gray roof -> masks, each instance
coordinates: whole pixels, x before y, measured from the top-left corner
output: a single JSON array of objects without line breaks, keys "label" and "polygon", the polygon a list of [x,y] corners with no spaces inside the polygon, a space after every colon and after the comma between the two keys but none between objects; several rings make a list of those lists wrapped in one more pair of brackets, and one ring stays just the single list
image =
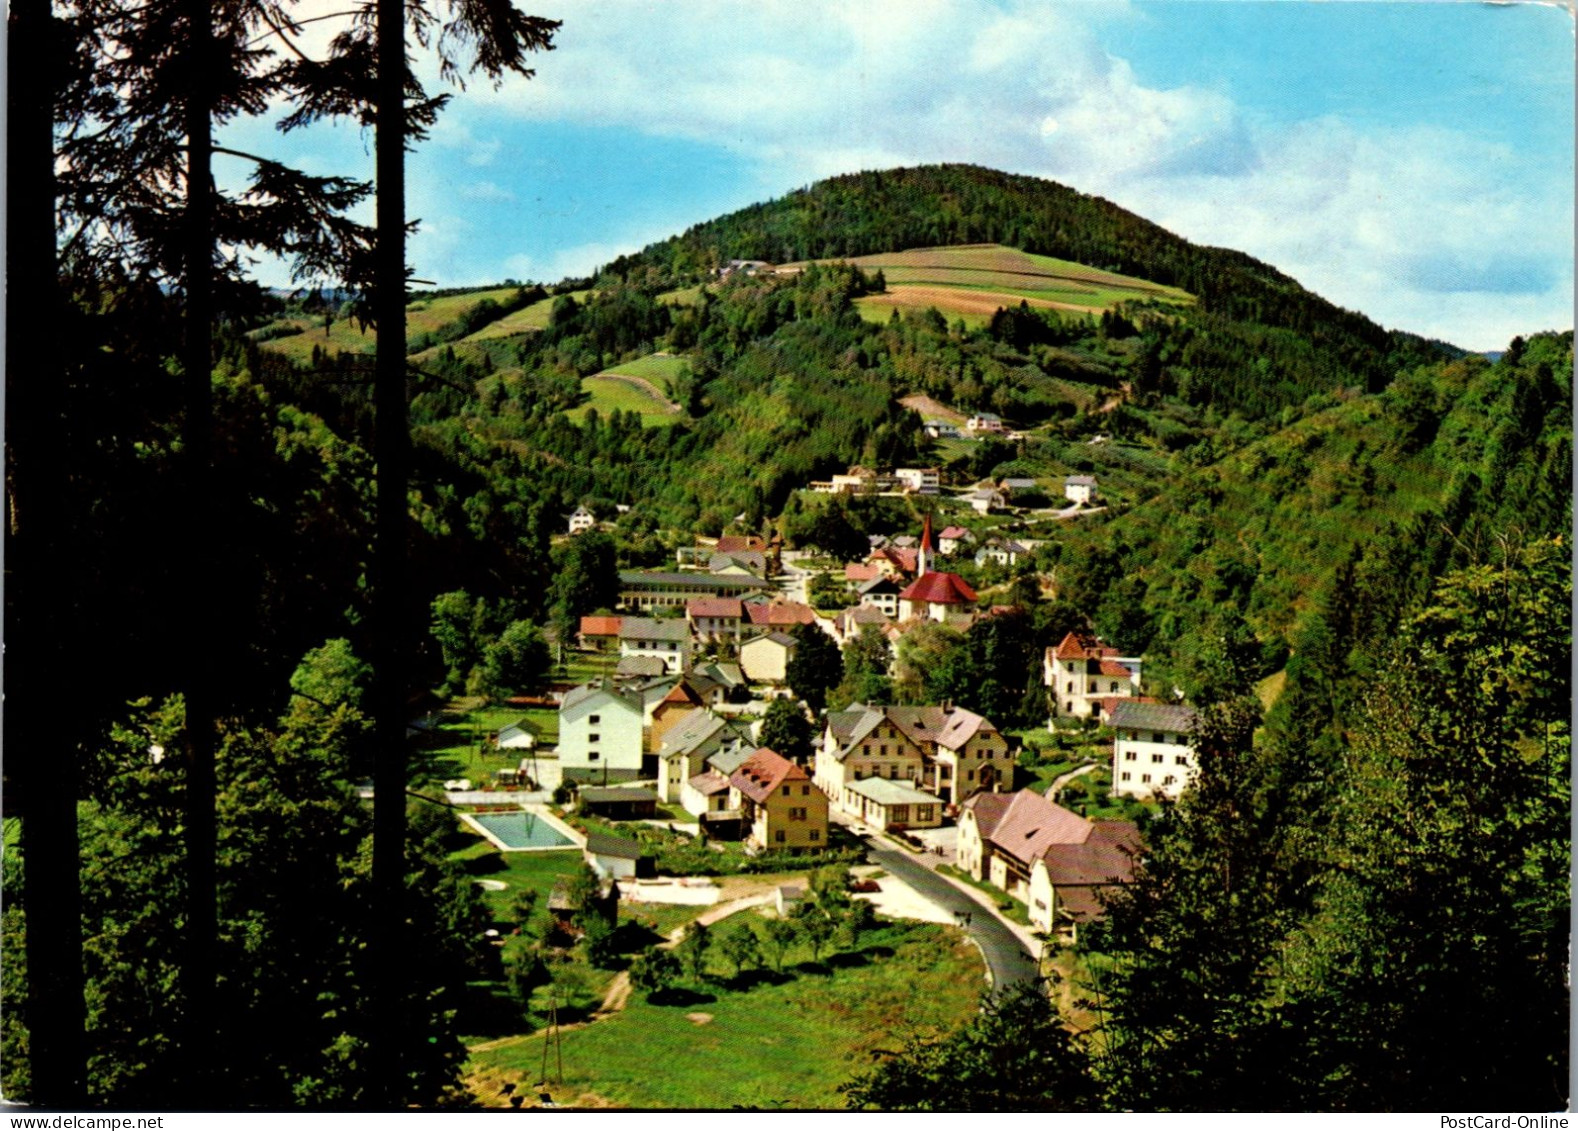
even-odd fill
[{"label": "gray roof", "polygon": [[634,710],[640,710],[639,697],[629,694],[623,690],[601,682],[593,682],[574,688],[566,693],[560,705],[560,712],[562,713],[595,696],[604,695],[615,701]]},{"label": "gray roof", "polygon": [[1114,706],[1109,724],[1114,728],[1160,731],[1186,734],[1192,731],[1196,722],[1196,714],[1190,707],[1177,705],[1141,702],[1131,699],[1121,699]]},{"label": "gray roof", "polygon": [[578,792],[582,801],[601,802],[636,802],[649,801],[655,804],[660,799],[653,791],[639,788],[591,787],[582,786]]},{"label": "gray roof", "polygon": [[868,798],[882,805],[905,804],[941,804],[940,799],[916,787],[911,782],[879,778],[867,778],[845,785],[847,790]]},{"label": "gray roof", "polygon": [[759,578],[738,575],[656,571],[620,571],[619,578],[621,587],[650,586],[684,586],[690,588],[720,591],[770,588],[770,583]]},{"label": "gray roof", "polygon": [[721,750],[707,757],[706,764],[722,774],[727,776],[756,753],[757,748],[747,743],[742,743],[739,747]]},{"label": "gray roof", "polygon": [[664,619],[627,616],[623,618],[619,635],[621,640],[639,640],[684,641],[689,639],[689,631],[687,623],[683,618]]},{"label": "gray roof", "polygon": [[635,677],[639,678],[659,676],[667,672],[667,664],[661,656],[642,655],[622,656],[616,665],[615,674],[622,677]]},{"label": "gray roof", "polygon": [[1070,486],[1095,486],[1096,482],[1095,478],[1090,476],[1071,476],[1066,478],[1065,483]]}]

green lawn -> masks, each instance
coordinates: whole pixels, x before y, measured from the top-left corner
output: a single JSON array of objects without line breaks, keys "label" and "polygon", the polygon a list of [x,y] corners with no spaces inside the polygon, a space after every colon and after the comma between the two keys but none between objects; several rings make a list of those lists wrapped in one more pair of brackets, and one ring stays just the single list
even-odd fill
[{"label": "green lawn", "polygon": [[643,378],[647,379],[666,391],[670,389],[670,382],[683,370],[687,368],[689,363],[684,358],[670,355],[659,355],[653,354],[609,367],[606,372],[612,374]]},{"label": "green lawn", "polygon": [[1025,905],[991,883],[974,878],[965,870],[946,864],[940,864],[937,869],[952,877],[977,888],[991,897],[1002,915],[1020,925],[1028,927],[1032,925]]},{"label": "green lawn", "polygon": [[[819,967],[806,963],[804,952],[790,952],[786,980],[713,981],[677,1004],[652,1004],[636,994],[621,1013],[562,1034],[563,1082],[548,1087],[557,1102],[644,1108],[843,1108],[835,1087],[869,1065],[874,1050],[898,1048],[910,1032],[938,1033],[961,1025],[972,1015],[984,986],[981,959],[956,929],[930,924],[894,923],[867,935],[859,951]],[[484,1102],[494,1097],[498,1081],[538,1081],[543,1052],[540,1034],[472,1056],[472,1077]]]},{"label": "green lawn", "polygon": [[513,749],[498,752],[488,741],[499,730],[523,718],[528,719],[538,728],[540,744],[553,747],[558,742],[558,713],[552,708],[526,708],[502,704],[469,710],[444,712],[437,728],[425,739],[417,757],[429,760],[429,775],[440,780],[466,778],[479,787],[495,778],[498,768],[516,768],[526,751]]},{"label": "green lawn", "polygon": [[[547,325],[553,305],[559,296],[551,296],[545,299],[516,311],[480,329],[463,340],[472,341],[511,336],[517,334],[544,329]],[[581,303],[593,292],[589,290],[570,292],[570,297]]]},{"label": "green lawn", "polygon": [[600,416],[606,417],[615,410],[639,413],[644,426],[667,426],[682,421],[685,417],[673,409],[670,403],[653,395],[646,387],[616,376],[595,375],[582,378],[582,389],[590,396],[587,402],[565,413],[566,417],[578,424],[582,423],[590,410],[595,408]]}]

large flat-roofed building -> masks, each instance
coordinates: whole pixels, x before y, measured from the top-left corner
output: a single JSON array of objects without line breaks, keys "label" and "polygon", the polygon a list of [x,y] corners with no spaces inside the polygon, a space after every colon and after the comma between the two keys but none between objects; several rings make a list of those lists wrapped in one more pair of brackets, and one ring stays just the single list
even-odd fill
[{"label": "large flat-roofed building", "polygon": [[763,579],[740,575],[634,570],[620,572],[620,600],[626,607],[646,611],[662,608],[684,608],[692,599],[726,597],[744,599],[756,594],[764,594],[771,590],[771,584]]}]

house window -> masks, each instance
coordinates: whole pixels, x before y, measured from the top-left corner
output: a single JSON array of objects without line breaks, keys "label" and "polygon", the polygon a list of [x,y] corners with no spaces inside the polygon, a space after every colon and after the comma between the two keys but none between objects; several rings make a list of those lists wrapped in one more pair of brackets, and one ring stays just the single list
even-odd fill
[{"label": "house window", "polygon": [[1071,662],[1066,662],[1066,669],[1069,673],[1074,671],[1074,664]]},{"label": "house window", "polygon": [[1096,681],[1093,680],[1088,683],[1088,694],[1096,694],[1098,691],[1098,685]]},{"label": "house window", "polygon": [[974,778],[974,769],[966,770],[966,782],[973,782]]},{"label": "house window", "polygon": [[801,792],[802,796],[808,796],[810,791],[810,787],[808,783],[807,785],[802,785]]},{"label": "house window", "polygon": [[[1071,701],[1066,703],[1065,707],[1065,711],[1069,713],[1073,713],[1073,704]],[[1070,687],[1070,691],[1073,689]]]},{"label": "house window", "polygon": [[789,808],[788,813],[789,819],[794,820],[805,820],[807,811],[803,806],[797,808]]},{"label": "house window", "polygon": [[1151,757],[1152,764],[1161,764],[1164,760],[1164,755],[1157,753],[1153,753]]},{"label": "house window", "polygon": [[1110,692],[1117,693],[1119,689],[1119,685],[1117,681],[1110,681]]},{"label": "house window", "polygon": [[1133,761],[1137,759],[1137,754],[1133,751],[1127,751],[1124,756],[1126,761]]},{"label": "house window", "polygon": [[879,756],[886,756],[888,752],[887,744],[882,744],[879,748]]},{"label": "house window", "polygon": [[1143,774],[1141,778],[1141,783],[1150,783],[1151,779],[1151,774]]},{"label": "house window", "polygon": [[596,725],[600,723],[600,715],[594,715],[596,714],[588,716],[588,723],[591,725]]},{"label": "house window", "polygon": [[786,831],[780,829],[775,832],[774,837],[775,842],[782,843],[786,841]]},{"label": "house window", "polygon": [[597,743],[600,739],[600,734],[594,733],[588,734],[588,743]]},{"label": "house window", "polygon": [[894,805],[891,811],[891,820],[895,823],[907,823],[909,818],[909,805]]},{"label": "house window", "polygon": [[1153,733],[1152,741],[1156,743],[1164,743],[1166,740],[1164,735],[1159,733]]},{"label": "house window", "polygon": [[600,752],[596,750],[590,750],[588,753],[588,761],[596,761],[600,759]]},{"label": "house window", "polygon": [[919,805],[916,809],[916,818],[917,822],[928,822],[934,819],[934,806],[930,805]]},{"label": "house window", "polygon": [[1066,684],[1066,692],[1072,695],[1074,686],[1072,681],[1068,681]]},{"label": "house window", "polygon": [[1121,773],[1120,778],[1123,781],[1129,781],[1132,775],[1126,771]]},{"label": "house window", "polygon": [[811,829],[809,832],[809,840],[814,842],[820,840],[820,830],[816,829]]},{"label": "house window", "polygon": [[1177,755],[1175,758],[1175,764],[1181,766],[1188,766],[1188,759],[1186,755]]},{"label": "house window", "polygon": [[1176,781],[1175,775],[1167,775],[1163,781],[1163,785],[1174,785]]}]

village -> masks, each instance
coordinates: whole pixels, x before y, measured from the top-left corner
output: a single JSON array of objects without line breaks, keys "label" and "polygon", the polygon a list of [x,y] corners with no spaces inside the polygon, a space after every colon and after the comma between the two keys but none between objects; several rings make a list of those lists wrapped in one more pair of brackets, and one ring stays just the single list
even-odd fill
[{"label": "village", "polygon": [[[908,635],[939,624],[960,631],[1015,609],[984,601],[954,563],[1010,565],[1032,547],[955,522],[934,530],[929,511],[916,533],[872,537],[864,559],[840,562],[785,548],[779,536],[706,535],[675,551],[673,568],[620,570],[618,607],[581,617],[562,670],[584,677],[535,699],[495,705],[479,716],[499,724],[474,735],[473,776],[443,782],[465,825],[504,857],[580,849],[583,881],[561,869],[547,891],[551,937],[563,948],[586,938],[588,906],[612,928],[633,915],[676,924],[662,948],[679,947],[696,927],[747,907],[770,919],[804,914],[803,900],[829,877],[883,917],[950,924],[979,947],[986,987],[996,989],[1071,968],[1082,931],[1102,920],[1110,893],[1134,881],[1143,842],[1139,817],[1161,799],[1177,799],[1193,773],[1193,712],[1177,696],[1146,687],[1143,657],[1124,655],[1088,631],[1072,631],[1042,653],[1036,674],[1047,714],[1039,727],[1013,729],[955,703],[852,702],[816,711],[796,683],[796,656],[834,663],[857,641],[890,672]],[[853,468],[807,489],[820,494],[931,496],[938,492],[936,470],[903,468],[884,474]],[[967,489],[1002,498],[1060,489],[1069,515],[1102,505],[1093,476],[1072,476],[1050,489],[1029,479]],[[653,961],[650,952],[608,983],[606,998],[585,1011],[595,1019],[619,1008]],[[569,539],[598,528],[583,507],[569,517]],[[742,889],[741,874],[762,874],[770,882]]]}]

